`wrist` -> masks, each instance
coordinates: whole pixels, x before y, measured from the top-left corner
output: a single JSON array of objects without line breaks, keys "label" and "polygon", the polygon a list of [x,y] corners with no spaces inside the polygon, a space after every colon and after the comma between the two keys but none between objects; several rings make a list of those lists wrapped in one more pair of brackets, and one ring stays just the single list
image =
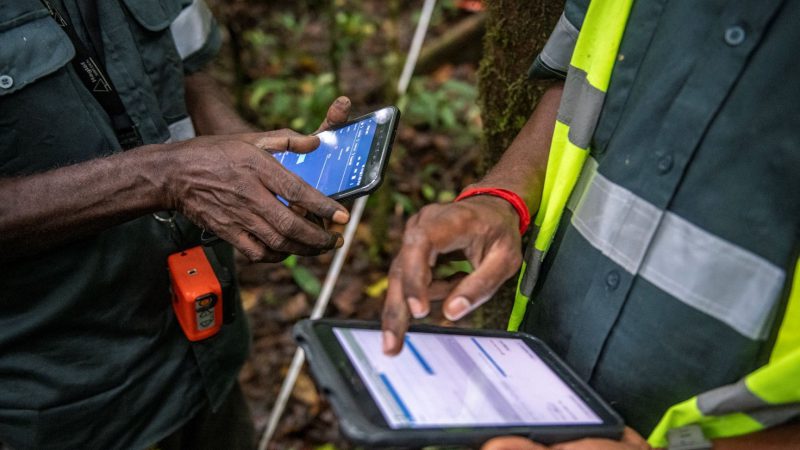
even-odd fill
[{"label": "wrist", "polygon": [[485,196],[500,199],[510,206],[516,214],[518,218],[518,229],[521,235],[524,234],[530,224],[531,218],[529,210],[523,199],[514,191],[502,188],[479,186],[473,186],[467,188],[458,195],[454,201],[458,202],[465,199],[477,196]]},{"label": "wrist", "polygon": [[139,173],[149,186],[148,192],[151,199],[150,203],[154,205],[156,210],[163,210],[174,209],[176,204],[173,193],[174,175],[180,173],[186,166],[181,164],[182,152],[171,144],[154,144],[142,147],[136,151],[140,153],[141,169]]}]

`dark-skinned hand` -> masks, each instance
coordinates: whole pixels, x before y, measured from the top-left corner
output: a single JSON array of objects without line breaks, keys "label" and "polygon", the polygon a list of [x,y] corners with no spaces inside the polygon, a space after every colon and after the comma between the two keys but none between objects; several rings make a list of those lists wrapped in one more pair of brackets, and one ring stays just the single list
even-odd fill
[{"label": "dark-skinned hand", "polygon": [[633,429],[626,427],[621,440],[616,441],[608,439],[588,438],[557,444],[550,446],[541,445],[523,437],[511,436],[495,438],[489,441],[483,446],[481,450],[652,450],[652,448],[642,436]]},{"label": "dark-skinned hand", "polygon": [[[180,169],[170,175],[165,187],[170,207],[180,212],[195,223],[230,243],[253,262],[272,262],[284,259],[289,254],[316,255],[342,245],[342,237],[305,218],[306,212],[339,224],[348,223],[349,214],[344,207],[307,184],[301,178],[284,168],[270,153],[286,151],[306,153],[318,149],[319,139],[315,136],[306,136],[290,130],[273,131],[202,137],[169,145],[179,161]],[[350,111],[350,100],[341,96],[330,107],[318,132],[346,121]],[[289,208],[277,199],[278,195],[290,202]]]},{"label": "dark-skinned hand", "polygon": [[404,335],[408,327],[410,314],[419,319],[429,314],[431,300],[437,300],[431,295],[433,287],[440,291],[442,282],[433,279],[433,267],[440,255],[462,253],[475,269],[472,273],[452,283],[444,293],[443,312],[447,318],[454,321],[460,319],[489,299],[503,283],[519,269],[522,259],[518,217],[512,206],[503,199],[489,196],[474,196],[456,203],[444,204],[432,204],[423,208],[407,222],[401,249],[391,265],[387,293],[382,318],[384,354],[394,355],[401,351]]}]

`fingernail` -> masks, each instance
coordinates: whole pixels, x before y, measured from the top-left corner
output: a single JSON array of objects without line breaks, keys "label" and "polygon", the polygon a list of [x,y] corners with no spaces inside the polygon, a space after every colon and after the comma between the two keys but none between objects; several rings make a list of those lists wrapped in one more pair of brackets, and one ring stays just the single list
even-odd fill
[{"label": "fingernail", "polygon": [[397,343],[397,339],[394,334],[394,333],[388,330],[383,330],[383,342],[382,347],[384,354],[388,354],[395,348]]},{"label": "fingernail", "polygon": [[410,310],[412,314],[415,319],[419,319],[423,318],[427,316],[429,311],[425,310],[420,300],[414,297],[409,297],[407,300]]},{"label": "fingernail", "polygon": [[349,98],[342,96],[343,97],[338,97],[334,102],[342,106],[348,105],[350,102]]},{"label": "fingernail", "polygon": [[336,248],[340,248],[343,246],[344,242],[344,238],[340,235],[338,235],[336,240],[335,247]]},{"label": "fingernail", "polygon": [[337,210],[333,215],[333,221],[340,224],[346,224],[349,220],[349,213],[345,212],[346,211]]},{"label": "fingernail", "polygon": [[468,299],[462,296],[459,296],[452,300],[447,306],[444,311],[444,314],[447,319],[451,321],[456,321],[460,319],[470,312],[472,306]]}]

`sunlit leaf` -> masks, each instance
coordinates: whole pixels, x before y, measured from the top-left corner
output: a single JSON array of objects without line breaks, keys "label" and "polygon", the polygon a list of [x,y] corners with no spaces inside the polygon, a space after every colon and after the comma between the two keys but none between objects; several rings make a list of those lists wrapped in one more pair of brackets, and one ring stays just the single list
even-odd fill
[{"label": "sunlit leaf", "polygon": [[282,262],[284,266],[290,269],[294,269],[297,265],[297,256],[295,255],[291,255],[282,261],[284,262]]},{"label": "sunlit leaf", "polygon": [[320,445],[314,448],[314,450],[338,450],[338,449],[334,444],[330,443],[325,443],[327,444]]},{"label": "sunlit leaf", "polygon": [[388,287],[388,277],[383,277],[374,283],[366,287],[364,291],[368,296],[374,298],[378,298],[382,296]]}]

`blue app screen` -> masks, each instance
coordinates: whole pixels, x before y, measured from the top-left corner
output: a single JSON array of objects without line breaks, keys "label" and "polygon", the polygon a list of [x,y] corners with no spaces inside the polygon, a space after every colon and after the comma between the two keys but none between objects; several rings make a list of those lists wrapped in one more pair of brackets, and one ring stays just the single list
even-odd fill
[{"label": "blue app screen", "polygon": [[377,123],[374,115],[365,119],[342,128],[319,133],[320,146],[312,152],[305,154],[286,152],[275,153],[274,156],[288,169],[298,175],[306,182],[326,195],[330,195],[351,189],[360,185],[374,136]]}]

